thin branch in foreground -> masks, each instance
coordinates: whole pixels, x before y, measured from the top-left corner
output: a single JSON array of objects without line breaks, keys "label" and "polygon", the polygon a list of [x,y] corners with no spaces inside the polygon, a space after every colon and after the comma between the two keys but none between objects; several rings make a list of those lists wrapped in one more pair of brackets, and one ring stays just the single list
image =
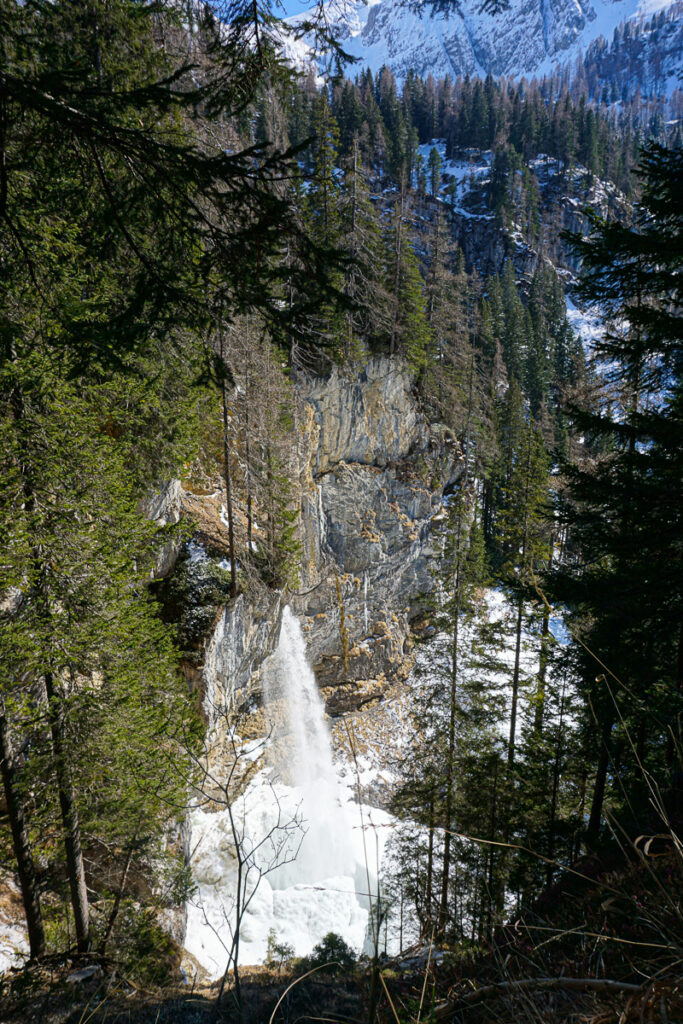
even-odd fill
[{"label": "thin branch in foreground", "polygon": [[531,978],[497,983],[485,986],[455,999],[451,998],[436,1006],[434,1010],[435,1019],[442,1019],[457,1011],[462,1006],[471,1005],[490,996],[512,994],[520,992],[557,990],[576,991],[589,991],[607,993],[628,993],[635,994],[643,991],[645,986],[606,979],[582,978]]}]

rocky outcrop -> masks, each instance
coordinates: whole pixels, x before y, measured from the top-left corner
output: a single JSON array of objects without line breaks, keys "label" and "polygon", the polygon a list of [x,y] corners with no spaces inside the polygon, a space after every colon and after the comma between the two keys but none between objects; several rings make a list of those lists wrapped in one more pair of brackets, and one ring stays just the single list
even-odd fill
[{"label": "rocky outcrop", "polygon": [[315,551],[315,569],[307,574],[300,594],[292,596],[292,605],[303,621],[309,654],[321,686],[341,689],[327,695],[331,711],[349,710],[367,698],[378,699],[391,682],[406,675],[410,664],[410,620],[418,613],[417,597],[432,587],[428,561],[431,550],[431,521],[441,504],[444,489],[452,484],[459,474],[458,449],[445,429],[427,423],[420,411],[405,362],[385,357],[372,360],[357,377],[347,377],[336,368],[326,379],[299,379],[298,384],[311,440],[310,459],[304,474],[304,489],[307,493],[302,526],[309,563]]},{"label": "rocky outcrop", "polygon": [[383,467],[404,458],[413,450],[424,445],[427,435],[427,429],[419,414],[412,392],[411,378],[403,361],[380,357],[370,361],[357,376],[348,376],[336,366],[327,378],[311,378],[298,382],[304,402],[312,407],[314,420],[318,427],[316,449],[311,452],[313,475],[319,477],[342,463],[351,463]]},{"label": "rocky outcrop", "polygon": [[491,212],[488,199],[490,154],[468,149],[466,156],[476,164],[483,165],[485,173],[479,175],[462,197],[462,205],[453,211],[452,222],[453,236],[462,250],[468,270],[475,268],[483,277],[502,273],[506,260],[513,260],[518,279],[529,280],[543,261],[549,262],[570,280],[578,269],[578,261],[563,238],[565,232],[585,233],[590,227],[584,211],[588,206],[604,218],[626,220],[631,216],[632,208],[625,196],[613,183],[598,178],[579,165],[568,168],[548,156],[537,158],[529,166],[537,182],[542,225],[552,225],[552,231],[543,231],[535,241],[530,241],[508,217],[504,223]]},{"label": "rocky outcrop", "polygon": [[282,597],[279,593],[263,594],[261,601],[250,601],[242,594],[222,610],[212,634],[205,648],[203,661],[196,682],[201,687],[203,708],[207,722],[214,722],[221,713],[227,700],[234,699],[237,706],[246,705],[254,698],[252,681],[261,664],[277,644]]},{"label": "rocky outcrop", "polygon": [[178,622],[202,626],[204,639],[193,644],[184,666],[191,686],[199,692],[207,724],[231,700],[246,709],[257,706],[260,696],[259,668],[276,645],[282,600],[290,602],[302,622],[309,655],[332,713],[340,714],[381,698],[395,682],[406,677],[411,664],[410,624],[419,611],[418,597],[431,587],[429,559],[432,548],[431,521],[440,508],[444,490],[457,479],[460,469],[458,446],[445,428],[427,423],[421,411],[405,361],[381,356],[371,360],[356,374],[335,368],[326,377],[299,374],[296,381],[302,439],[300,536],[302,549],[300,589],[287,596],[264,588],[246,593],[227,605],[215,604],[215,587],[207,587],[207,566],[220,576],[219,557],[206,541],[203,520],[197,525],[199,542],[181,557],[165,590],[190,594],[194,607],[179,611]]}]

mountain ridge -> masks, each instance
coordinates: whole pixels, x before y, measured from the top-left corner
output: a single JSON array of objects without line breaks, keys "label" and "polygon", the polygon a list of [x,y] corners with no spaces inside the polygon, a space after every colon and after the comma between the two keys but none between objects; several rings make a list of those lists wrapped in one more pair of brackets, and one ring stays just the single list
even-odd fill
[{"label": "mountain ridge", "polygon": [[[680,5],[668,0],[512,0],[507,11],[493,15],[467,7],[449,14],[417,14],[398,0],[330,0],[325,9],[327,18],[347,53],[356,60],[359,67],[369,67],[375,74],[384,65],[391,67],[398,80],[404,80],[410,70],[423,77],[431,73],[435,77],[466,75],[483,77],[487,74],[516,78],[548,75],[581,58],[588,47],[601,37],[610,43],[616,28],[626,23],[644,22],[655,14]],[[305,40],[288,43],[289,56],[303,64],[310,60],[311,52]],[[293,27],[301,22],[306,15],[296,15],[286,20]]]}]

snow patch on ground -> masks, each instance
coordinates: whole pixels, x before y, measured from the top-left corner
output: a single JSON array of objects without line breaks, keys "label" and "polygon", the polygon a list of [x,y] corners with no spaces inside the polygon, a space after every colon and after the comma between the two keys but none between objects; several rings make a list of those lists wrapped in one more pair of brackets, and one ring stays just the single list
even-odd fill
[{"label": "snow patch on ground", "polygon": [[595,348],[595,343],[600,341],[604,336],[604,326],[602,316],[598,310],[592,309],[583,310],[578,307],[571,298],[567,296],[567,318],[572,329],[581,339],[588,353]]},{"label": "snow patch on ground", "polygon": [[0,921],[0,975],[13,967],[18,966],[28,954],[29,950],[26,932],[23,927]]},{"label": "snow patch on ground", "polygon": [[10,875],[4,872],[0,876],[0,975],[13,967],[19,966],[29,953],[28,938],[23,916],[20,892]]},{"label": "snow patch on ground", "polygon": [[[366,947],[369,918],[368,879],[374,893],[383,850],[394,820],[386,812],[355,804],[350,787],[339,787],[348,826],[352,854],[345,863],[337,863],[329,851],[320,851],[318,862],[306,845],[316,841],[312,824],[301,818],[303,794],[294,787],[271,781],[264,770],[255,777],[233,810],[241,842],[249,863],[243,890],[247,907],[240,927],[240,964],[261,964],[267,956],[269,933],[273,932],[278,942],[290,944],[298,956],[306,955],[330,930],[339,934],[359,953]],[[189,905],[185,947],[214,978],[220,977],[226,967],[234,929],[238,863],[227,809],[212,812],[197,808],[191,813],[192,841],[191,861],[197,890]],[[318,808],[323,819],[325,808]]]}]

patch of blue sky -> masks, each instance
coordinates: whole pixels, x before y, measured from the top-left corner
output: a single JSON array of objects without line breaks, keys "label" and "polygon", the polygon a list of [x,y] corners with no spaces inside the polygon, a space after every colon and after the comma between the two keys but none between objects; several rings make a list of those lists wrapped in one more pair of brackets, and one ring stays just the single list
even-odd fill
[{"label": "patch of blue sky", "polygon": [[556,616],[551,616],[549,620],[549,629],[556,642],[562,646],[567,646],[571,640],[571,635],[562,617]]}]

